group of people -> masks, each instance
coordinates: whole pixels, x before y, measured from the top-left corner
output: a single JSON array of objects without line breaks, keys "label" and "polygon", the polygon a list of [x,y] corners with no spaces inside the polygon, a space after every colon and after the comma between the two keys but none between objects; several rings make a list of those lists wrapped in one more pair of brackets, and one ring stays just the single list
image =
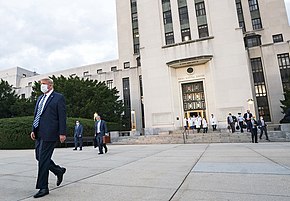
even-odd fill
[{"label": "group of people", "polygon": [[[183,123],[185,131],[191,129],[193,134],[195,129],[197,130],[197,133],[200,133],[200,130],[203,129],[203,133],[207,133],[208,131],[208,124],[206,118],[202,117],[199,115],[196,116],[194,115],[188,118],[184,117]],[[217,122],[215,116],[212,114],[211,113],[210,124],[212,125],[213,131],[215,131],[217,126]]]},{"label": "group of people", "polygon": [[[106,154],[108,150],[108,148],[106,144],[103,140],[103,138],[107,132],[107,128],[106,123],[105,121],[101,119],[100,115],[96,115],[94,118],[95,122],[95,130],[94,141],[94,145],[95,149],[97,146],[99,149],[99,153],[97,154],[103,154],[103,147],[105,151]],[[73,150],[75,151],[79,147],[80,152],[82,150],[83,140],[83,126],[77,119],[74,129],[74,143],[75,147]]]},{"label": "group of people", "polygon": [[[56,165],[52,159],[51,160],[55,146],[59,140],[62,144],[66,139],[66,110],[65,99],[63,95],[54,91],[53,84],[53,80],[49,78],[45,78],[40,81],[40,89],[43,94],[37,98],[34,114],[34,119],[32,125],[32,130],[30,134],[31,139],[35,141],[35,156],[38,163],[38,172],[36,184],[36,189],[39,189],[37,193],[32,197],[39,198],[49,194],[48,184],[49,172],[50,171],[56,175],[57,179],[56,185],[58,186],[62,183],[64,175],[66,172],[66,168]],[[107,146],[103,142],[103,137],[107,131],[106,123],[98,114],[95,118],[95,136],[99,150],[99,154],[103,154],[103,147],[106,153],[108,151]],[[76,123],[74,132],[75,142],[75,146],[74,150],[77,150],[78,142],[80,145],[80,150],[82,150],[82,145],[83,127],[78,120]]]},{"label": "group of people", "polygon": [[[62,183],[66,168],[56,165],[51,158],[57,141],[63,143],[66,139],[66,111],[65,100],[63,95],[54,91],[53,86],[53,80],[49,78],[45,78],[41,80],[40,90],[44,93],[38,97],[34,113],[34,119],[32,125],[32,130],[30,135],[31,139],[35,141],[35,156],[38,163],[38,174],[35,188],[40,190],[34,195],[34,198],[39,198],[49,194],[48,184],[49,170],[56,175],[57,179],[56,185],[58,186]],[[234,134],[236,128],[235,125],[237,123],[242,133],[245,124],[248,131],[252,133],[252,142],[257,144],[257,128],[261,129],[260,140],[264,132],[267,140],[269,140],[267,133],[267,126],[262,116],[257,122],[249,110],[242,117],[240,112],[237,117],[233,116],[230,112],[227,118],[228,125]],[[107,131],[106,122],[98,115],[95,116],[95,137],[99,150],[99,154],[103,154],[103,147],[105,150],[105,154],[108,150],[107,145],[103,143],[103,137]],[[199,134],[201,128],[203,129],[203,133],[207,133],[208,129],[208,124],[205,118],[203,118],[198,115],[184,119],[184,128],[186,129],[190,128],[194,132],[195,128]],[[82,148],[83,126],[77,120],[74,131],[75,142],[75,146],[74,150],[77,150],[78,144],[80,145],[80,151]],[[217,122],[215,116],[211,113],[210,122],[214,131],[216,130]]]},{"label": "group of people", "polygon": [[239,130],[239,128],[242,134],[245,131],[242,129],[246,129],[248,131],[246,132],[251,132],[252,142],[254,143],[258,143],[258,127],[260,130],[260,134],[259,139],[262,139],[263,134],[265,133],[266,140],[270,141],[269,140],[269,139],[267,131],[267,125],[263,117],[264,116],[260,116],[259,120],[257,121],[250,111],[251,110],[247,110],[247,112],[242,116],[241,112],[240,114],[239,112],[237,117],[233,115],[230,112],[227,118],[228,128],[233,133],[237,130],[235,129]]}]

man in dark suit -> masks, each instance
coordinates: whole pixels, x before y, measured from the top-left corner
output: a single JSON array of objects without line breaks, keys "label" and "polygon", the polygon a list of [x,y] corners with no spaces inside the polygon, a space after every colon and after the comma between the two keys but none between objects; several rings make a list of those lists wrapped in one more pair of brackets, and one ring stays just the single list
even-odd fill
[{"label": "man in dark suit", "polygon": [[245,121],[246,121],[247,126],[247,130],[248,132],[251,131],[250,125],[251,117],[253,116],[251,112],[250,114],[250,110],[246,110],[248,111],[243,115],[245,116],[243,116]]},{"label": "man in dark suit", "polygon": [[261,132],[259,138],[260,139],[262,139],[263,133],[265,133],[266,139],[267,140],[269,141],[269,139],[267,131],[267,125],[265,121],[264,120],[263,116],[260,116],[260,119],[258,121],[258,126]]},{"label": "man in dark suit", "polygon": [[258,143],[257,136],[257,128],[258,124],[257,121],[256,121],[254,116],[252,116],[249,124],[250,126],[252,139],[252,143]]},{"label": "man in dark suit", "polygon": [[105,150],[105,153],[107,153],[108,149],[105,143],[103,143],[103,135],[104,137],[106,132],[107,134],[107,128],[106,123],[103,119],[102,121],[101,118],[98,114],[96,117],[95,128],[95,135],[99,150],[99,154],[103,154],[103,146]]},{"label": "man in dark suit", "polygon": [[75,148],[72,150],[77,150],[78,145],[79,143],[80,151],[82,150],[82,143],[83,139],[82,141],[83,133],[83,128],[82,124],[79,123],[79,121],[76,121],[76,123],[74,131],[74,140]]},{"label": "man in dark suit", "polygon": [[66,138],[66,111],[65,100],[62,94],[53,91],[53,80],[47,78],[41,79],[41,91],[44,93],[38,99],[36,104],[32,129],[31,136],[32,139],[35,140],[35,152],[36,158],[38,162],[38,175],[37,179],[36,188],[40,190],[34,195],[34,198],[42,197],[49,194],[48,183],[49,171],[53,172],[57,177],[57,186],[59,186],[63,180],[63,176],[66,171],[66,169],[55,164],[53,160],[51,160],[55,145],[59,139],[62,144]]}]

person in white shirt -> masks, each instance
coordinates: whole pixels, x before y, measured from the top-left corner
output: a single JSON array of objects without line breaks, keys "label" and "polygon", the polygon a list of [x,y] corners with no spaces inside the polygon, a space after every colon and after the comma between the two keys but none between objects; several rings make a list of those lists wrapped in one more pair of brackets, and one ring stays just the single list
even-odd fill
[{"label": "person in white shirt", "polygon": [[184,117],[183,122],[184,130],[187,130],[188,128],[188,121],[186,117]]},{"label": "person in white shirt", "polygon": [[217,121],[215,116],[212,114],[211,113],[210,122],[211,126],[212,124],[213,131],[214,131],[218,130],[216,129],[217,125]]},{"label": "person in white shirt", "polygon": [[194,132],[194,119],[190,116],[188,119],[188,123],[189,127],[192,131],[193,134]]},{"label": "person in white shirt", "polygon": [[197,133],[199,133],[201,128],[202,120],[202,118],[198,115],[196,118],[195,122],[195,126],[197,130]]},{"label": "person in white shirt", "polygon": [[238,117],[237,118],[238,124],[241,130],[241,133],[245,132],[243,130],[244,122],[245,120],[241,114],[242,113],[238,113]]},{"label": "person in white shirt", "polygon": [[206,119],[204,118],[202,118],[202,123],[203,133],[207,133],[208,129],[208,125]]}]

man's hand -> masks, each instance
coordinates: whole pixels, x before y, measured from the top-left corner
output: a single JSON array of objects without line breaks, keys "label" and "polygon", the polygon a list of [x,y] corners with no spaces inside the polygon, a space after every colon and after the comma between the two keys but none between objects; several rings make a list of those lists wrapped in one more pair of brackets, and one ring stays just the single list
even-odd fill
[{"label": "man's hand", "polygon": [[59,138],[60,138],[60,142],[63,143],[64,143],[64,142],[66,139],[66,135],[60,135]]},{"label": "man's hand", "polygon": [[32,140],[35,140],[35,133],[33,132],[31,132],[30,136]]}]

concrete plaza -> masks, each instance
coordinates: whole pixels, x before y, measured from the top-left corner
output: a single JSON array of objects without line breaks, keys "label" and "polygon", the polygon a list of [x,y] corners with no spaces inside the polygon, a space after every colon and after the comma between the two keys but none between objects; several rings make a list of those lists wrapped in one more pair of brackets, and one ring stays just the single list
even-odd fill
[{"label": "concrete plaza", "polygon": [[[109,153],[102,155],[97,155],[98,151],[92,147],[84,147],[82,151],[74,151],[70,148],[55,149],[53,158],[56,163],[67,168],[63,183],[57,188],[56,183],[56,177],[50,173],[49,184],[50,194],[37,200],[65,201],[93,200],[112,201],[191,201],[195,200],[212,201],[274,201],[290,201],[290,142],[266,142],[257,144],[247,143],[188,144],[136,145],[109,145]],[[34,158],[34,150],[0,150],[0,201],[36,200],[32,196],[37,192],[35,186],[37,171],[37,164]]]}]

